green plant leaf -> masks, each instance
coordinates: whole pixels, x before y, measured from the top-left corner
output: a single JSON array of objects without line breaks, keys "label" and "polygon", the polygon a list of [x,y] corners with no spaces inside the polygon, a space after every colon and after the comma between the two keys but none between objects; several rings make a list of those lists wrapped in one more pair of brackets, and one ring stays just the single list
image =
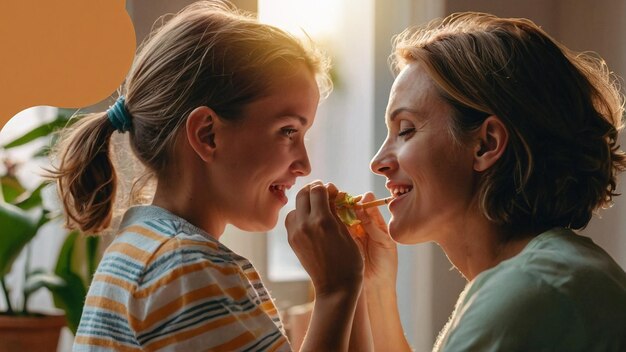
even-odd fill
[{"label": "green plant leaf", "polygon": [[42,197],[41,192],[43,188],[47,186],[47,182],[43,182],[32,191],[28,192],[24,192],[19,196],[12,201],[11,203],[24,210],[28,210],[38,206],[42,206]]},{"label": "green plant leaf", "polygon": [[59,114],[54,120],[34,128],[23,135],[4,145],[3,148],[8,149],[24,145],[42,137],[48,136],[57,129],[65,127],[68,123],[69,116],[63,114]]},{"label": "green plant leaf", "polygon": [[87,290],[81,278],[77,275],[72,273],[69,273],[63,276],[59,276],[65,281],[65,285],[61,287],[48,287],[48,288],[52,294],[55,306],[64,310],[68,327],[75,335],[82,314],[85,298],[87,294]]},{"label": "green plant leaf", "polygon": [[17,178],[13,176],[4,175],[0,177],[0,181],[3,195],[4,199],[7,203],[11,203],[17,198],[25,192],[26,190],[21,184]]},{"label": "green plant leaf", "polygon": [[4,202],[0,202],[0,277],[4,277],[9,272],[14,261],[19,255],[23,249],[32,239],[36,234],[38,230],[38,222],[39,218],[34,218],[29,214],[23,210],[13,205]]},{"label": "green plant leaf", "polygon": [[87,282],[88,286],[92,280],[96,270],[99,263],[99,255],[98,250],[101,238],[97,236],[90,236],[86,238],[86,257],[88,273]]},{"label": "green plant leaf", "polygon": [[54,273],[67,282],[64,287],[56,288],[51,289],[55,306],[64,310],[66,315],[67,325],[74,334],[79,324],[84,302],[87,293],[87,288],[81,276],[72,270],[72,260],[77,241],[80,237],[79,231],[71,231],[68,235],[60,251]]},{"label": "green plant leaf", "polygon": [[38,272],[29,274],[27,279],[24,285],[23,291],[25,295],[30,295],[39,289],[45,287],[51,290],[59,289],[67,286],[66,282],[60,277],[50,272]]}]

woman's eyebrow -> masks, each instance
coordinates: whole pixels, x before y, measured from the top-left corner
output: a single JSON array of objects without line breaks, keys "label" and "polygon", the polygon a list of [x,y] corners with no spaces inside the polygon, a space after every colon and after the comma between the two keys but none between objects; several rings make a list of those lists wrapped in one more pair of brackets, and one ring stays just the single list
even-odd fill
[{"label": "woman's eyebrow", "polygon": [[396,117],[401,113],[408,113],[415,116],[416,117],[420,117],[425,116],[420,111],[413,109],[402,107],[394,110],[389,116],[389,122],[393,122]]}]

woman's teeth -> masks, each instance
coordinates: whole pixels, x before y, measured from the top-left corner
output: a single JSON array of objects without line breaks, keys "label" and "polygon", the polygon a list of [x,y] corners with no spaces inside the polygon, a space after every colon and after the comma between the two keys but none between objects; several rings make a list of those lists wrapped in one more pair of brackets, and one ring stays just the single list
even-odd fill
[{"label": "woman's teeth", "polygon": [[394,187],[394,188],[389,191],[391,191],[391,195],[395,197],[398,197],[403,194],[407,193],[411,191],[413,187],[409,186],[400,186],[398,187]]}]

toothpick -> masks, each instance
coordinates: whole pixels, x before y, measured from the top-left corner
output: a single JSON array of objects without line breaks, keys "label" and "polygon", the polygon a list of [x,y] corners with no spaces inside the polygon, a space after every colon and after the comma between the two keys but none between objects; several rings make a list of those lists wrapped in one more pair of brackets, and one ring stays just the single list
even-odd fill
[{"label": "toothpick", "polygon": [[371,207],[375,207],[380,206],[387,204],[392,200],[394,199],[393,197],[389,197],[387,198],[379,199],[372,201],[359,204],[356,204],[355,207],[366,209]]}]

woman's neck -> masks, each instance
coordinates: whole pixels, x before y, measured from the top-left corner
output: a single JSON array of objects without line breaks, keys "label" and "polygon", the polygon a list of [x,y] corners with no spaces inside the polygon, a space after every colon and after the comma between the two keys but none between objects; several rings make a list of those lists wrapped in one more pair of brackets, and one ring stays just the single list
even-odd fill
[{"label": "woman's neck", "polygon": [[468,281],[472,280],[479,274],[484,271],[494,267],[503,261],[512,258],[521,252],[536,234],[520,234],[514,235],[491,223],[485,220],[470,224],[466,223],[459,227],[455,233],[438,242],[452,263]]}]

